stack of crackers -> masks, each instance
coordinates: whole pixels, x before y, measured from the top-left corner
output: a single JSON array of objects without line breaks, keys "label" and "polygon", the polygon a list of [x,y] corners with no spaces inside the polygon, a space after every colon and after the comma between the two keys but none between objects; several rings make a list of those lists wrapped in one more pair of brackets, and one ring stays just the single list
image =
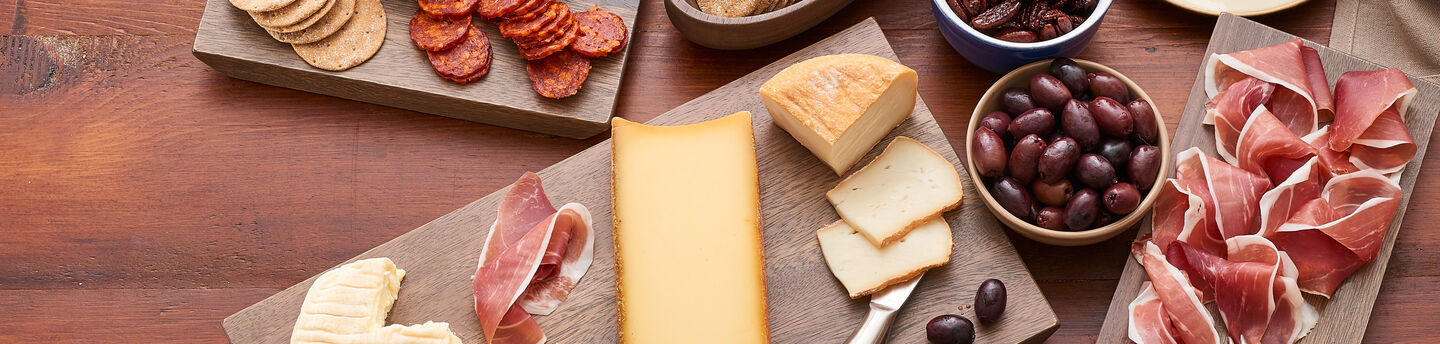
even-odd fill
[{"label": "stack of crackers", "polygon": [[291,44],[296,53],[309,64],[317,68],[335,71],[345,70],[361,64],[373,56],[383,44],[387,23],[385,12],[379,0],[230,0],[232,5],[246,12],[277,41]]},{"label": "stack of crackers", "polygon": [[791,5],[801,0],[697,0],[696,3],[701,10],[708,14],[724,17],[741,17],[757,15],[771,12]]}]

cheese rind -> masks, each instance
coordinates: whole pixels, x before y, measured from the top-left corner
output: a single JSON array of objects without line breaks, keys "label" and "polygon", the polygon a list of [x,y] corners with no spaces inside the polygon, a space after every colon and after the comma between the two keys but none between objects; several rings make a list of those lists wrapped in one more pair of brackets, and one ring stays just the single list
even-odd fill
[{"label": "cheese rind", "polygon": [[797,63],[776,74],[761,87],[760,94],[773,121],[786,131],[838,174],[842,175],[889,132],[910,116],[916,104],[918,79],[914,70],[891,60],[877,56],[860,54],[839,54],[819,57]]},{"label": "cheese rind", "polygon": [[384,326],[386,318],[398,295],[399,285],[405,274],[389,258],[371,258],[350,263],[326,272],[319,276],[308,290],[292,332],[291,343],[360,344],[401,343],[432,344],[460,344],[460,339],[451,332],[447,323],[435,322],[409,326],[397,325]]},{"label": "cheese rind", "polygon": [[827,193],[827,197],[842,219],[877,246],[884,246],[904,236],[907,232],[934,217],[959,205],[963,197],[962,183],[956,167],[938,153],[916,140],[902,136],[894,138],[882,153],[864,167],[848,177]]},{"label": "cheese rind", "polygon": [[620,343],[768,343],[768,328],[759,207],[758,171],[750,113],[742,112],[706,122],[680,126],[647,126],[617,118],[612,121],[612,194]]},{"label": "cheese rind", "polygon": [[845,287],[851,298],[858,298],[881,290],[888,286],[906,281],[930,269],[948,263],[953,249],[953,241],[949,225],[942,217],[935,217],[918,227],[896,242],[884,247],[878,247],[841,220],[820,229],[816,233],[827,264],[835,276]]}]

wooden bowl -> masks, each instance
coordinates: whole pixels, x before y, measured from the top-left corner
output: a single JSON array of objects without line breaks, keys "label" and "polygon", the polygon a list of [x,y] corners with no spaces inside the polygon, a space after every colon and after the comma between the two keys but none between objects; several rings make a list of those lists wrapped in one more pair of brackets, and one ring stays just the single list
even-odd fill
[{"label": "wooden bowl", "polygon": [[702,12],[694,0],[665,0],[667,15],[674,26],[690,41],[711,48],[725,50],[737,50],[755,48],[771,44],[794,36],[814,26],[833,15],[854,0],[801,0],[796,3],[764,14],[742,17],[721,17]]},{"label": "wooden bowl", "polygon": [[1003,224],[1024,236],[1043,243],[1060,246],[1078,246],[1094,244],[1112,237],[1137,224],[1150,209],[1157,197],[1158,190],[1165,181],[1163,177],[1170,169],[1171,162],[1170,141],[1164,120],[1154,102],[1140,87],[1129,78],[1109,67],[1087,60],[1073,59],[1088,72],[1105,72],[1115,75],[1129,87],[1133,99],[1143,99],[1151,104],[1159,129],[1160,153],[1162,157],[1159,176],[1146,194],[1137,209],[1119,220],[1108,225],[1084,231],[1059,231],[1043,228],[1020,219],[1006,210],[995,200],[975,166],[971,143],[979,122],[984,116],[1000,109],[999,96],[1005,90],[1012,87],[1027,88],[1031,77],[1035,74],[1048,71],[1050,60],[1038,61],[1020,67],[1003,76],[986,91],[975,108],[967,129],[965,158],[968,172],[975,183],[985,205]]}]

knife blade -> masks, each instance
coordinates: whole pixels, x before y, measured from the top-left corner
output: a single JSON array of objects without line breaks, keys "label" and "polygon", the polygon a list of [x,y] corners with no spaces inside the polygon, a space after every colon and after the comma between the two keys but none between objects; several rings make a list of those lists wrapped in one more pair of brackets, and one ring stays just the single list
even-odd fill
[{"label": "knife blade", "polygon": [[924,273],[903,283],[894,285],[871,295],[870,307],[864,322],[846,343],[851,344],[876,344],[882,342],[895,315],[909,297]]}]

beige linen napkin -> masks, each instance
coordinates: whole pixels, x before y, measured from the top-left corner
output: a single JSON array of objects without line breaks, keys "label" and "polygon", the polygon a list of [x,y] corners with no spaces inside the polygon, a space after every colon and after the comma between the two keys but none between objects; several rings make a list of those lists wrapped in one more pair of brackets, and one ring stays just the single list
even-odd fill
[{"label": "beige linen napkin", "polygon": [[1433,82],[1440,82],[1440,1],[1432,0],[1337,0],[1330,42],[1330,47],[1385,66],[1400,68],[1409,75]]}]

